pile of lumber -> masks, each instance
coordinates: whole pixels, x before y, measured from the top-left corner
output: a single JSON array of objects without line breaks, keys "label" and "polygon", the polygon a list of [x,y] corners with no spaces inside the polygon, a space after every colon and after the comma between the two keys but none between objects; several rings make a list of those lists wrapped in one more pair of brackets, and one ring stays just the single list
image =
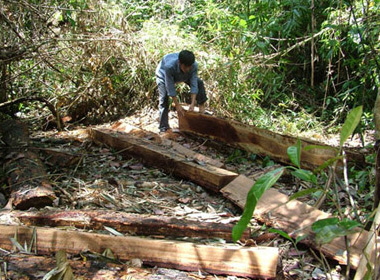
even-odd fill
[{"label": "pile of lumber", "polygon": [[[37,233],[37,252],[48,253],[64,250],[71,253],[78,253],[88,250],[100,253],[109,247],[120,260],[139,258],[146,264],[195,271],[200,270],[217,274],[237,275],[258,278],[275,278],[278,259],[278,249],[270,247],[256,247],[196,245],[192,243],[145,238],[108,235],[41,227],[73,226],[80,229],[102,230],[106,225],[122,233],[155,236],[217,237],[230,241],[232,224],[203,223],[162,217],[154,217],[104,211],[73,211],[60,212],[16,212],[12,213],[26,226],[1,226],[0,248],[11,249],[14,245],[9,239],[17,234],[21,244],[33,238],[33,226]],[[137,158],[147,165],[157,167],[169,174],[192,181],[212,192],[221,194],[243,209],[248,192],[262,172],[252,175],[252,179],[225,169],[222,163],[191,151],[177,143],[126,125],[119,124],[108,128],[92,128],[88,130],[88,135],[94,142],[111,147],[119,151],[123,156]],[[187,112],[185,117],[180,119],[180,130],[200,135],[238,146],[252,152],[269,156],[278,161],[288,163],[286,151],[287,147],[296,143],[296,139],[210,116]],[[311,223],[330,216],[297,200],[289,201],[288,197],[272,188],[266,192],[257,205],[254,215],[258,220],[282,230],[295,238],[300,235],[309,234],[309,238],[302,241],[343,264],[347,264],[346,248],[343,238],[319,247],[315,244],[310,227]],[[368,232],[363,231],[357,234],[349,236],[351,243],[351,266],[357,269],[362,251],[368,238]],[[302,161],[306,168],[312,168],[335,156],[333,153],[312,150],[303,154]],[[349,152],[349,159],[359,162],[363,160],[362,155]],[[250,233],[248,229],[243,235],[243,239],[249,239]],[[302,146],[312,144],[303,140]]]}]

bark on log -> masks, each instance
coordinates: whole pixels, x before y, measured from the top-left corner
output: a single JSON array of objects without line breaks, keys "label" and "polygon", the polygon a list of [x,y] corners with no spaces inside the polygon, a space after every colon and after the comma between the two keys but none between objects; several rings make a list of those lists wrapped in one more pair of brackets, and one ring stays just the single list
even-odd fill
[{"label": "bark on log", "polygon": [[[287,154],[287,148],[290,146],[296,146],[298,138],[286,135],[282,135],[271,131],[243,124],[236,121],[223,119],[208,115],[191,112],[186,112],[184,117],[179,119],[179,127],[180,131],[197,134],[204,137],[208,137],[225,143],[239,147],[250,152],[264,156],[268,156],[277,161],[288,164],[292,164]],[[302,149],[301,163],[303,168],[313,169],[321,165],[326,161],[335,157],[337,152],[331,146],[305,139],[301,139],[302,148],[311,145],[317,145],[325,147],[329,149],[313,149],[306,151]],[[362,165],[366,162],[364,155],[350,150],[346,150],[348,160]]]},{"label": "bark on log", "polygon": [[[73,226],[78,228],[82,228],[96,230],[104,230],[104,226],[110,227],[122,233],[147,236],[152,235],[184,237],[221,238],[231,242],[231,235],[233,224],[226,224],[214,222],[202,222],[185,219],[180,219],[164,216],[159,216],[143,215],[103,210],[69,210],[71,211],[23,212],[17,212],[13,211],[12,214],[16,217],[24,224],[28,226]],[[250,239],[250,230],[247,229],[242,236],[243,239]]]},{"label": "bark on log", "polygon": [[[89,251],[101,254],[105,249],[109,248],[119,260],[128,260],[136,258],[142,260],[144,264],[179,269],[189,271],[204,271],[216,274],[222,274],[261,278],[275,278],[278,258],[278,248],[268,247],[242,247],[234,245],[222,247],[221,246],[199,245],[187,242],[181,242],[161,240],[154,240],[146,238],[113,236],[100,234],[43,228],[35,228],[36,235],[36,244],[38,254],[48,254],[62,250],[68,253],[73,253],[77,254],[85,251]],[[10,250],[14,247],[10,239],[14,237],[17,231],[17,239],[20,244],[29,244],[33,236],[33,228],[21,226],[16,226],[0,225],[0,248]]]},{"label": "bark on log", "polygon": [[10,197],[15,208],[23,210],[32,207],[41,208],[52,204],[53,200],[56,198],[51,185],[47,178],[47,174],[42,163],[37,155],[31,151],[26,147],[29,143],[28,130],[26,125],[18,121],[9,120],[3,122],[0,127],[3,136],[2,138],[4,143],[8,145],[6,157],[7,161],[4,165],[5,172],[9,186],[11,187],[12,192]]},{"label": "bark on log", "polygon": [[217,192],[228,183],[238,176],[236,173],[209,165],[193,161],[190,161],[185,157],[171,151],[166,148],[152,143],[143,139],[138,139],[123,133],[107,129],[90,129],[90,135],[95,142],[105,144],[118,150],[124,150],[123,155],[130,157],[135,157],[140,159],[146,164],[160,168],[173,175],[190,180],[206,188],[211,191]]},{"label": "bark on log", "polygon": [[[274,189],[268,189],[259,200],[255,209],[254,216],[256,219],[288,233],[293,238],[307,234],[309,238],[305,240],[301,241],[315,248],[320,250],[329,257],[338,261],[342,264],[346,264],[347,260],[345,255],[346,247],[345,242],[343,237],[334,239],[331,243],[325,244],[320,247],[316,245],[313,238],[314,234],[311,230],[311,226],[315,221],[331,217],[331,215],[299,201],[295,200],[290,201],[288,196],[279,192]],[[250,189],[254,184],[254,180],[248,178],[243,175],[241,175],[234,180],[221,190],[222,194],[244,210],[247,195]],[[350,257],[351,267],[356,269],[359,263],[360,257],[368,239],[368,232],[363,230],[358,233],[349,236],[350,244]]]}]

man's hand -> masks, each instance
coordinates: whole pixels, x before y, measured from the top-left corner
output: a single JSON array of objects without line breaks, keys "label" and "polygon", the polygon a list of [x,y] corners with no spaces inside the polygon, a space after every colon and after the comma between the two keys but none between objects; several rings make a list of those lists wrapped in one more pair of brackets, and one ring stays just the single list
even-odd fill
[{"label": "man's hand", "polygon": [[194,109],[196,101],[196,94],[191,93],[191,103],[189,109],[189,111],[194,111]]},{"label": "man's hand", "polygon": [[176,106],[176,110],[178,115],[178,118],[184,117],[185,115],[185,111],[182,106],[178,103]]}]

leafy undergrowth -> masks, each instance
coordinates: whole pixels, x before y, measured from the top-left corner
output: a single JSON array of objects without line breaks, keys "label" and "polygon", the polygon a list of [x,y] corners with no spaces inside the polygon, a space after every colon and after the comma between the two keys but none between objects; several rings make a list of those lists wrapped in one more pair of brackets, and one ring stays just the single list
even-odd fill
[{"label": "leafy undergrowth", "polygon": [[[145,166],[137,160],[123,158],[119,152],[103,146],[96,145],[85,137],[81,138],[69,130],[61,133],[54,131],[35,131],[32,136],[33,146],[40,148],[41,155],[48,169],[50,178],[58,198],[50,209],[107,209],[132,213],[173,216],[194,219],[199,221],[236,222],[243,211],[219,194],[211,193],[193,183],[162,172],[158,169]],[[301,245],[297,248],[289,241],[276,234],[270,234],[267,227],[252,220],[250,224],[252,231],[252,239],[246,241],[246,246],[274,246],[280,248],[280,261],[278,265],[278,279],[341,279],[341,267],[333,261],[329,261],[330,268],[323,265],[310,249]],[[226,277],[211,275],[203,272],[193,273],[147,267],[129,263],[115,265],[81,255],[68,255],[69,259],[73,264],[73,271],[76,279],[224,279],[246,279],[233,276]],[[192,150],[223,162],[227,169],[250,177],[256,172],[274,164],[271,160],[247,153],[214,141],[183,134],[175,133],[175,141]],[[138,114],[118,121],[157,133],[157,111],[146,109]],[[74,164],[60,166],[42,151],[48,147],[69,152],[77,158]],[[298,191],[304,186],[289,176],[284,176],[274,187],[288,195]],[[206,244],[224,244],[225,240],[215,239],[192,239],[184,237],[177,239]],[[10,279],[41,279],[41,275],[52,269],[50,265],[36,270],[33,275]],[[170,112],[170,122],[173,130],[178,126],[175,112]],[[316,197],[305,197],[301,199],[304,203],[314,204]],[[2,223],[16,222],[3,215],[0,219]],[[2,265],[11,261],[3,256],[1,260]],[[80,267],[76,262],[82,262],[87,268]],[[15,273],[10,265],[8,275]],[[50,263],[54,258],[45,258]],[[329,206],[325,204],[325,210],[329,211]],[[103,233],[111,234],[106,229]],[[96,276],[91,272],[98,271]]]}]

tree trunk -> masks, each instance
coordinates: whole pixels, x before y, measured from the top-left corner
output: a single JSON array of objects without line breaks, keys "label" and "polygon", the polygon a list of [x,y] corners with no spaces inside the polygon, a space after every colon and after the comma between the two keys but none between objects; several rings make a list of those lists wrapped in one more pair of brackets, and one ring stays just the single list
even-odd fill
[{"label": "tree trunk", "polygon": [[376,181],[374,197],[374,202],[373,209],[377,209],[380,199],[380,153],[379,155],[380,149],[380,88],[375,102],[374,111],[375,134],[375,138],[376,142],[375,146],[376,154],[376,170],[375,168],[376,174]]},{"label": "tree trunk", "polygon": [[8,120],[1,123],[0,128],[2,135],[2,140],[7,146],[5,153],[5,157],[6,161],[4,165],[4,169],[8,183],[11,189],[11,198],[13,206],[18,209],[27,209],[31,207],[41,208],[52,204],[53,200],[56,198],[51,185],[49,181],[43,164],[36,153],[28,150],[29,139],[27,126],[21,122],[12,120]]}]

